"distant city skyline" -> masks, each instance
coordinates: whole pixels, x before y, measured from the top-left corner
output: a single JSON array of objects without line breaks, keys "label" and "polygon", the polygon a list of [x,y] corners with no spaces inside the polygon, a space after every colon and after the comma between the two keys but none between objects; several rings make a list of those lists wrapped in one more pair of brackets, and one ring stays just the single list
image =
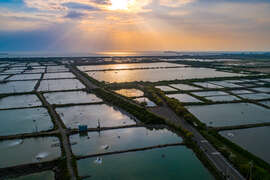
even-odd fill
[{"label": "distant city skyline", "polygon": [[174,51],[270,51],[270,1],[264,0],[221,0],[217,1],[211,0],[0,0],[0,52],[40,52],[85,53],[114,52],[141,51],[165,51],[169,50]]}]

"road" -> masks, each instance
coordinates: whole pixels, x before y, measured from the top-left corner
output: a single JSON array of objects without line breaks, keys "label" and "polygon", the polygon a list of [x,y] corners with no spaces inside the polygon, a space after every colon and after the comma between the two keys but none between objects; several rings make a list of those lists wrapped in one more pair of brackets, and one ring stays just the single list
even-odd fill
[{"label": "road", "polygon": [[194,140],[207,157],[223,175],[227,177],[226,179],[231,180],[244,180],[245,178],[227,161],[206,139],[192,126],[182,118],[179,117],[175,112],[171,110],[168,106],[165,105],[160,107],[149,108],[148,110],[155,114],[164,118],[168,123],[172,123],[177,126],[181,125],[180,126],[188,130],[194,134],[193,140]]},{"label": "road", "polygon": [[52,118],[56,124],[56,126],[57,126],[62,138],[62,141],[61,141],[64,152],[66,156],[67,164],[68,171],[71,177],[70,179],[72,180],[76,180],[76,174],[74,169],[72,166],[72,153],[70,144],[69,139],[67,135],[67,133],[64,128],[59,117],[51,105],[50,105],[42,94],[38,92],[36,92],[38,96],[44,105],[45,106],[47,107],[52,117]]},{"label": "road", "polygon": [[70,70],[77,78],[78,79],[86,86],[86,88],[90,90],[93,89],[100,88],[94,84],[89,80],[85,77],[84,77],[80,71],[75,68],[71,66],[68,66]]}]

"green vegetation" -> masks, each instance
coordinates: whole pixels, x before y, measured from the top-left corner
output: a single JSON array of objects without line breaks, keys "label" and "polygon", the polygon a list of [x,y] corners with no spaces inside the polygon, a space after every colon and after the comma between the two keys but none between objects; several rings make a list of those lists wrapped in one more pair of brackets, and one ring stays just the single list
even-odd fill
[{"label": "green vegetation", "polygon": [[228,140],[220,135],[215,131],[214,130],[210,130],[208,131],[204,130],[200,132],[202,133],[202,135],[210,141],[216,148],[219,151],[237,168],[244,177],[248,177],[249,176],[250,168],[250,162],[254,163],[253,164],[252,173],[252,179],[259,180],[265,180],[270,179],[270,165],[268,164],[264,161],[245,150]]},{"label": "green vegetation", "polygon": [[133,115],[140,120],[147,124],[163,124],[164,122],[163,118],[159,117],[145,109],[145,108],[129,102],[128,100],[114,93],[101,88],[98,88],[94,90],[95,94],[106,101],[114,105],[123,109],[129,113]]},{"label": "green vegetation", "polygon": [[71,176],[68,171],[67,165],[66,158],[61,158],[60,163],[59,162],[58,166],[61,171],[61,172],[60,175],[61,173],[61,178],[64,179],[71,179]]},{"label": "green vegetation", "polygon": [[150,86],[144,86],[144,88],[142,89],[144,92],[145,96],[146,96],[151,100],[153,101],[158,105],[162,106],[163,104],[163,103],[162,99],[158,96],[158,92],[157,89],[154,88]]},{"label": "green vegetation", "polygon": [[163,91],[156,89],[156,90],[158,93],[162,98],[168,105],[178,116],[183,117],[184,117],[184,119],[192,125],[194,126],[194,125],[198,127],[200,129],[206,129],[206,125],[198,120],[195,116],[188,111],[183,105],[183,104],[176,99],[175,98],[171,98],[167,97]]}]

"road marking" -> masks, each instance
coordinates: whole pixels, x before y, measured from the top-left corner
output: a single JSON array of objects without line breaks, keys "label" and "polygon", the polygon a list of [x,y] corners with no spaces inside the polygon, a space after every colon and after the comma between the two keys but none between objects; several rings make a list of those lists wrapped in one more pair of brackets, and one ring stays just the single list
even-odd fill
[{"label": "road marking", "polygon": [[208,143],[208,141],[206,140],[201,140],[201,143]]}]

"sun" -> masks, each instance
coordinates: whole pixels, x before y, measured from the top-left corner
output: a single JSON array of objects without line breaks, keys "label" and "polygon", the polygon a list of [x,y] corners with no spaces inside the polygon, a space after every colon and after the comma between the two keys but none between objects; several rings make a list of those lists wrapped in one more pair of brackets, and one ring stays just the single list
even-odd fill
[{"label": "sun", "polygon": [[108,8],[111,10],[128,10],[130,6],[134,3],[134,0],[110,0],[111,2],[111,6]]}]

